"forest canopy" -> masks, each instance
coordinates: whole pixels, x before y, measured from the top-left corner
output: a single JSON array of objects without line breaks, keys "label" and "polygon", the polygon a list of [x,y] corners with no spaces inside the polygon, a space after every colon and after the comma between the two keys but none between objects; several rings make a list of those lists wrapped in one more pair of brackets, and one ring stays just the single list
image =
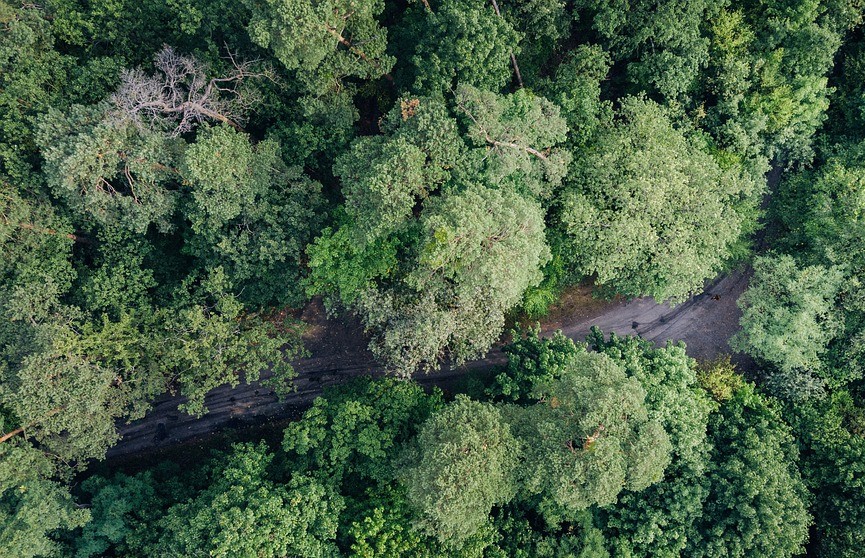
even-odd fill
[{"label": "forest canopy", "polygon": [[[734,557],[858,557],[865,542],[865,40],[860,0],[595,1],[535,0],[49,0],[0,4],[0,556],[193,556]],[[133,472],[90,473],[121,437],[124,425],[146,416],[160,398],[176,397],[181,412],[202,417],[212,390],[252,382],[282,397],[294,391],[304,347],[304,309],[322,303],[329,316],[355,321],[386,378],[349,381],[328,391],[283,431],[281,445],[252,438],[184,467],[167,462]],[[603,299],[685,303],[733,269],[747,278],[738,333],[716,344],[740,356],[697,363],[676,340],[664,346],[594,330],[585,341],[510,327],[539,319],[572,288]],[[424,373],[485,358],[503,349],[508,361],[460,393],[426,390],[414,382]]]}]

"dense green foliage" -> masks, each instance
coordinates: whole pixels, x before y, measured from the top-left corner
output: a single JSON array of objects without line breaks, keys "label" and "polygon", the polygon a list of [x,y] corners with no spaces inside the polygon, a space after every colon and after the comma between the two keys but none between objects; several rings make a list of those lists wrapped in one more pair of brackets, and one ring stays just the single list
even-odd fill
[{"label": "dense green foliage", "polygon": [[[540,556],[788,556],[855,557],[865,544],[863,474],[865,410],[865,47],[860,0],[628,0],[320,0],[0,0],[0,479],[0,556]],[[145,416],[158,396],[179,395],[183,411],[200,417],[209,391],[259,381],[281,396],[291,391],[304,326],[293,319],[313,297],[322,297],[330,315],[353,314],[367,331],[370,350],[397,379],[352,382],[330,391],[287,429],[280,448],[246,442],[186,471],[165,465],[142,473],[88,479],[71,493],[72,479],[119,440],[122,424]],[[520,315],[543,315],[564,289],[585,282],[599,296],[684,302],[720,273],[753,262],[734,347],[755,360],[746,380],[724,359],[698,368],[679,344],[656,347],[636,338],[591,334],[586,346],[529,331],[504,349],[509,361],[474,399],[426,392],[408,380],[413,374],[486,356]]]},{"label": "dense green foliage", "polygon": [[169,463],[131,476],[91,477],[81,487],[82,498],[90,505],[91,522],[60,542],[85,557],[118,554],[191,553],[202,547],[213,555],[500,557],[511,556],[792,556],[806,539],[807,501],[788,427],[772,404],[741,379],[730,397],[714,404],[698,383],[696,364],[676,345],[659,348],[637,338],[610,337],[596,330],[590,338],[595,353],[560,336],[548,341],[531,332],[508,348],[515,356],[490,389],[515,381],[532,385],[523,404],[458,396],[446,403],[439,392],[428,394],[414,383],[392,379],[358,379],[328,392],[286,430],[281,449],[244,443],[183,472]]},{"label": "dense green foliage", "polygon": [[863,136],[856,95],[862,40],[857,32],[843,49],[834,77],[837,86],[824,135],[820,135],[815,166],[783,177],[769,207],[774,234],[771,239],[777,251],[757,260],[751,286],[739,303],[744,309],[736,345],[756,358],[763,366],[764,388],[784,402],[781,411],[793,427],[793,434],[802,454],[802,477],[813,495],[814,529],[809,554],[820,557],[857,557],[865,541],[863,529],[863,471],[865,391],[863,387],[865,356],[865,294],[861,283],[865,266],[865,188],[863,184]]},{"label": "dense green foliage", "polygon": [[596,142],[574,169],[571,178],[574,184],[563,193],[561,220],[565,234],[568,257],[580,275],[593,275],[600,286],[631,296],[651,296],[658,300],[681,300],[700,290],[705,280],[714,276],[730,255],[736,253],[736,243],[755,227],[753,199],[759,192],[754,180],[735,167],[727,168],[699,145],[704,141],[697,137],[688,138],[672,124],[662,107],[647,99],[625,98],[613,124],[597,134]]}]

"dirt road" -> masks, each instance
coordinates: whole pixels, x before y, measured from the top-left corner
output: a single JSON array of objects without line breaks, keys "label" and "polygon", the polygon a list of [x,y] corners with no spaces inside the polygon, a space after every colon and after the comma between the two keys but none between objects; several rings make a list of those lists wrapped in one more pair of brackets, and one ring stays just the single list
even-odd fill
[{"label": "dirt road", "polygon": [[[295,381],[297,392],[280,402],[271,391],[257,384],[220,387],[205,398],[209,413],[199,420],[176,409],[183,400],[178,397],[164,397],[158,400],[145,418],[121,428],[123,439],[109,451],[109,457],[124,456],[167,447],[231,427],[293,416],[308,405],[326,386],[353,376],[384,373],[366,349],[367,340],[358,324],[347,318],[327,320],[319,302],[307,307],[302,319],[311,326],[306,336],[311,356],[294,363],[299,376]],[[645,299],[602,303],[588,299],[587,292],[577,293],[583,299],[567,311],[553,312],[550,318],[542,322],[542,330],[548,334],[560,329],[571,338],[581,341],[593,325],[618,334],[638,334],[661,345],[668,340],[683,340],[687,345],[689,355],[699,359],[709,359],[730,351],[727,341],[738,327],[739,311],[735,303],[747,285],[749,274],[743,271],[735,271],[710,284],[704,292],[675,307]],[[487,368],[504,361],[502,352],[495,347],[485,359],[457,368],[448,367],[418,379],[424,383],[442,383],[471,369]]]}]

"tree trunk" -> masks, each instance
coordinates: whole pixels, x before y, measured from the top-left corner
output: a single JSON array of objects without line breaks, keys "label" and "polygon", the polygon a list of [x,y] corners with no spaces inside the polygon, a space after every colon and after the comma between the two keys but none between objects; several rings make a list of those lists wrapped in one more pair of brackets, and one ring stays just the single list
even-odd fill
[{"label": "tree trunk", "polygon": [[[24,432],[25,427],[20,427],[0,437],[0,443],[5,442],[15,436]],[[62,411],[64,407],[58,407],[51,410],[46,414],[45,418],[50,417]],[[28,428],[38,423],[34,422],[27,425],[27,429]]]},{"label": "tree trunk", "polygon": [[[13,225],[25,230],[30,230],[39,233],[53,235],[63,236],[75,242],[89,243],[89,239],[81,236],[69,233],[60,233],[53,229],[39,227],[31,223],[18,223]],[[4,224],[11,225],[7,220]]]},{"label": "tree trunk", "polygon": [[[515,56],[512,51],[509,53],[512,64],[517,82],[519,88],[523,88],[524,86],[520,70]],[[494,10],[498,17],[502,18],[498,4],[496,0],[491,0]]]}]

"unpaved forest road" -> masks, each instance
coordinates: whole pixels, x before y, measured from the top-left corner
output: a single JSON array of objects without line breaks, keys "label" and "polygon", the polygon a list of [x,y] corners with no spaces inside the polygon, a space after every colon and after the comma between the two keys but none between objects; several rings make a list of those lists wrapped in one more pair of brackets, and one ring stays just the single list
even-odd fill
[{"label": "unpaved forest road", "polygon": [[[108,457],[124,457],[165,448],[230,427],[295,416],[319,394],[323,387],[353,376],[385,373],[366,349],[367,340],[358,324],[347,318],[327,320],[320,303],[316,301],[308,306],[301,318],[311,326],[305,337],[311,356],[295,362],[297,392],[280,402],[269,389],[256,384],[242,384],[235,388],[224,386],[214,390],[205,398],[209,413],[199,420],[177,410],[183,398],[166,396],[157,400],[146,417],[121,428],[123,439],[108,452]],[[582,341],[594,324],[606,333],[637,334],[662,345],[669,339],[685,341],[689,355],[702,360],[730,352],[727,342],[738,328],[739,311],[735,302],[746,287],[750,273],[746,271],[735,271],[708,285],[704,292],[675,307],[645,299],[592,304],[589,311],[566,312],[556,320],[556,313],[541,326],[544,333],[549,334],[559,329],[575,340]],[[425,384],[444,384],[469,370],[487,368],[505,361],[500,348],[494,347],[486,358],[458,368],[448,367],[416,379]]]}]

